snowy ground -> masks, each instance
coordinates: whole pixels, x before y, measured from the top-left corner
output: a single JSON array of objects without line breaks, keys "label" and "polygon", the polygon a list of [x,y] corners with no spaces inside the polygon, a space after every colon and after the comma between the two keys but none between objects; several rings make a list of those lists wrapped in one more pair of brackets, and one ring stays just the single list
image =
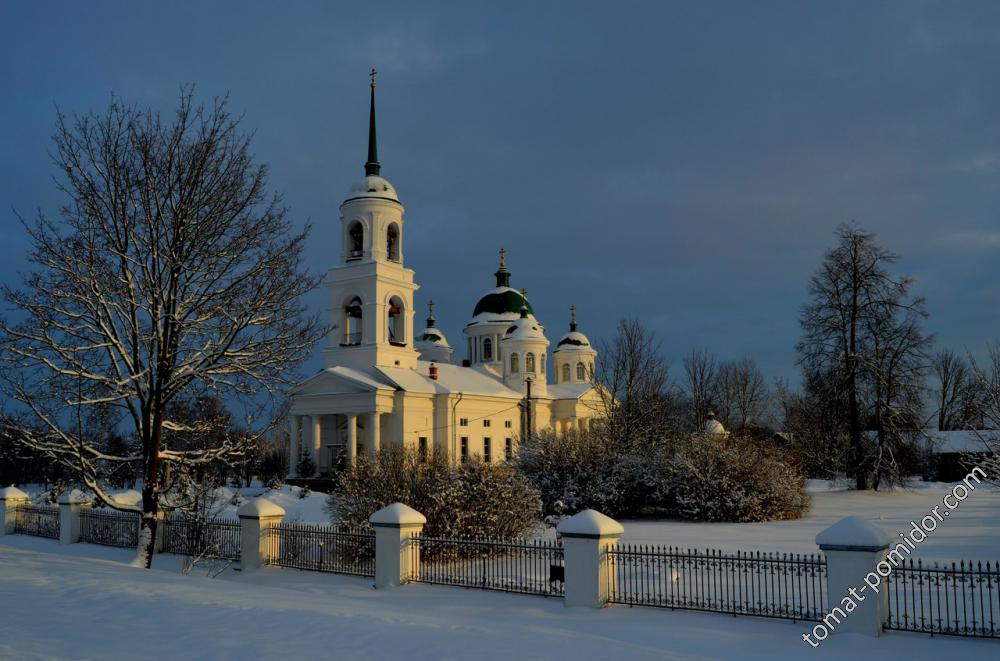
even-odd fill
[{"label": "snowy ground", "polygon": [[[783,552],[812,553],[819,551],[814,542],[816,534],[846,516],[855,515],[872,521],[894,538],[898,532],[909,532],[911,519],[917,521],[931,510],[951,488],[949,484],[912,482],[910,487],[886,492],[863,492],[827,488],[825,481],[810,484],[812,506],[808,514],[800,520],[762,523],[696,523],[680,521],[623,521],[625,532],[622,542],[664,544],[690,548],[708,548],[728,550],[763,550]],[[918,546],[914,555],[931,561],[1000,560],[1000,491],[980,487],[975,490]]]},{"label": "snowy ground", "polygon": [[1000,642],[892,633],[875,640],[850,634],[834,635],[815,651],[800,640],[806,626],[790,622],[651,609],[617,607],[596,611],[564,608],[561,600],[422,585],[375,591],[365,579],[273,568],[254,573],[227,572],[217,579],[181,574],[179,556],[156,556],[156,568],[149,571],[126,566],[133,552],[81,544],[61,548],[54,541],[17,535],[0,537],[0,658],[24,660],[77,659],[378,659],[616,659],[880,659],[997,659]]}]

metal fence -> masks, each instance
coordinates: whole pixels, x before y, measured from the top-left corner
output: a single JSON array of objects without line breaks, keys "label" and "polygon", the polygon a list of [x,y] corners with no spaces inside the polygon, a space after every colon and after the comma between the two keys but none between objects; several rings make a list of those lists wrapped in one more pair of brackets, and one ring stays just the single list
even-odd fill
[{"label": "metal fence", "polygon": [[82,510],[80,514],[80,541],[109,546],[128,548],[137,546],[141,519],[138,514],[127,512],[91,510]]},{"label": "metal fence", "polygon": [[350,531],[331,526],[284,523],[269,528],[267,533],[268,545],[267,563],[277,566],[371,577],[375,577],[375,537],[372,531]]},{"label": "metal fence", "polygon": [[487,541],[437,538],[414,535],[409,540],[410,581],[546,596],[564,596],[564,549],[558,542],[549,540]]},{"label": "metal fence", "polygon": [[891,629],[926,633],[975,637],[1000,638],[1000,573],[1000,563],[963,562],[942,567],[937,564],[925,567],[919,559],[906,559],[888,576],[889,618],[887,627]]},{"label": "metal fence", "polygon": [[240,559],[241,547],[240,525],[238,519],[223,519],[201,520],[177,518],[168,518],[163,521],[163,552],[199,557],[237,561]]},{"label": "metal fence", "polygon": [[637,545],[620,545],[607,552],[610,602],[636,606],[649,606],[810,621],[820,621],[825,606],[826,562],[822,555],[803,555],[737,551],[734,555],[717,550],[684,550],[672,547]]},{"label": "metal fence", "polygon": [[60,538],[60,514],[58,506],[17,505],[14,509],[14,532],[16,533],[56,539]]}]

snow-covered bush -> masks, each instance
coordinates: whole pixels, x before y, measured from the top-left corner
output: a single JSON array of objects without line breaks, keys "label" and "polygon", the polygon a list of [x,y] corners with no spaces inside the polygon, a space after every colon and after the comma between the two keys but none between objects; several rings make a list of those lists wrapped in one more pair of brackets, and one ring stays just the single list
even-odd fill
[{"label": "snow-covered bush", "polygon": [[355,468],[341,472],[335,492],[328,499],[328,509],[333,519],[342,526],[363,527],[368,525],[368,517],[374,512],[394,502],[402,502],[424,514],[428,520],[423,532],[430,536],[506,539],[523,537],[540,522],[541,503],[537,490],[511,466],[471,461],[455,466],[438,453],[423,460],[419,455],[396,446],[387,446],[371,460],[360,456]]},{"label": "snow-covered bush", "polygon": [[655,446],[627,451],[619,450],[599,433],[573,433],[565,435],[541,434],[523,442],[518,453],[518,468],[540,491],[546,515],[561,516],[592,508],[614,517],[661,515],[708,521],[755,521],[798,517],[808,505],[803,470],[784,450],[748,438],[707,436],[703,434],[669,436],[660,440]]},{"label": "snow-covered bush", "polygon": [[698,434],[681,439],[674,446],[669,459],[661,497],[672,502],[676,515],[692,520],[748,522],[799,518],[809,506],[809,498],[805,491],[805,472],[782,450],[745,438]]}]

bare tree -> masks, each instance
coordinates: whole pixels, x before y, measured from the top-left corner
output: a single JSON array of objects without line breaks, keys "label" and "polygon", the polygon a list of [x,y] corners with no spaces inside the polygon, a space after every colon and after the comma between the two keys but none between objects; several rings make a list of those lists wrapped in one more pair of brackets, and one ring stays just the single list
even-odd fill
[{"label": "bare tree", "polygon": [[922,332],[921,323],[926,316],[920,301],[915,301],[911,307],[897,309],[892,313],[868,319],[866,331],[870,341],[870,350],[864,354],[866,380],[869,386],[867,394],[874,432],[874,445],[871,449],[870,469],[874,488],[878,489],[882,483],[901,483],[914,465],[914,459],[917,453],[914,432],[922,428],[924,378],[928,363],[927,348],[932,340]]},{"label": "bare tree", "polygon": [[661,356],[659,343],[653,334],[634,317],[619,320],[617,335],[612,342],[601,342],[594,381],[600,400],[599,416],[603,419],[603,434],[608,442],[623,451],[642,450],[663,437],[676,423],[673,416],[673,400],[668,381],[668,367]]},{"label": "bare tree", "polygon": [[723,400],[729,404],[725,406],[729,424],[737,430],[744,430],[753,424],[760,424],[767,414],[770,402],[770,393],[763,374],[754,360],[748,356],[743,359],[723,362],[719,370],[719,390],[724,393]]},{"label": "bare tree", "polygon": [[873,334],[893,326],[884,321],[912,311],[922,313],[923,300],[910,295],[912,279],[893,275],[886,269],[899,258],[876,243],[874,234],[852,225],[841,225],[837,231],[838,245],[828,252],[809,285],[810,300],[799,315],[804,338],[797,344],[801,364],[807,373],[834,378],[846,401],[846,419],[851,451],[847,469],[855,477],[857,489],[868,489],[873,456],[864,446],[863,429],[866,380],[866,353],[872,352]]},{"label": "bare tree", "polygon": [[958,430],[981,425],[980,384],[973,367],[964,357],[949,349],[942,349],[935,354],[931,363],[931,369],[937,382],[934,392],[934,405],[936,410],[937,426],[940,431]]},{"label": "bare tree", "polygon": [[707,419],[713,408],[719,404],[717,395],[718,391],[719,364],[715,356],[704,349],[694,349],[683,360],[683,366],[685,377],[684,389],[689,401],[690,409],[690,423],[693,428],[700,429]]},{"label": "bare tree", "polygon": [[[143,517],[137,559],[149,567],[163,490],[161,483],[164,463],[180,468],[226,459],[240,452],[240,441],[227,435],[211,446],[188,449],[163,447],[163,430],[185,431],[186,426],[170,419],[168,404],[193,389],[232,398],[262,399],[291,381],[292,371],[323,332],[316,317],[307,316],[299,297],[316,286],[319,280],[301,269],[300,254],[308,230],[293,232],[279,197],[267,192],[267,167],[253,163],[248,136],[220,99],[207,107],[193,105],[191,89],[183,90],[175,112],[167,117],[113,100],[105,113],[74,117],[58,116],[53,157],[62,175],[56,186],[68,198],[57,221],[43,215],[25,226],[34,244],[30,259],[34,267],[19,290],[4,286],[3,293],[21,321],[0,321],[3,393],[41,424],[41,430],[28,423],[20,424],[20,439],[65,466],[104,503],[125,510],[106,493],[107,466],[124,463],[142,467],[142,504],[132,509]],[[102,405],[112,407],[128,420],[138,440],[134,453],[113,455],[75,431],[66,419],[66,411]]]}]

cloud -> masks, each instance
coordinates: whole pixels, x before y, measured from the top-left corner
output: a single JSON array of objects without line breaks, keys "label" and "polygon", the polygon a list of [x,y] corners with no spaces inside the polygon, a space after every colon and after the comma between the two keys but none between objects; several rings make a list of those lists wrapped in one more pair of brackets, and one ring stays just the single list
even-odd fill
[{"label": "cloud", "polygon": [[963,251],[987,251],[1000,250],[1000,230],[963,230],[945,235],[940,243],[950,248]]}]

